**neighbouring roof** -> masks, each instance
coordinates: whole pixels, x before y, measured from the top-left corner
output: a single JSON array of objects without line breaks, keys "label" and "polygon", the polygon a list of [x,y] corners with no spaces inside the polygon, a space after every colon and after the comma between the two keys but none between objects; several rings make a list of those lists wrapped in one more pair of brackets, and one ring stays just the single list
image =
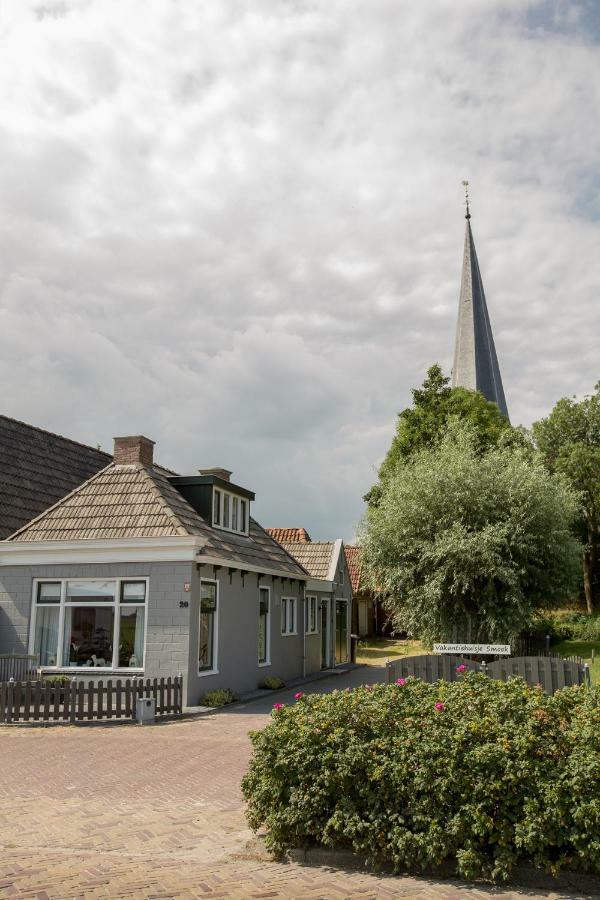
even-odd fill
[{"label": "neighbouring roof", "polygon": [[335,542],[314,542],[283,542],[281,544],[288,553],[294,557],[313,578],[327,580],[329,576],[332,558],[335,546]]},{"label": "neighbouring roof", "polygon": [[353,591],[355,594],[359,592],[362,566],[362,547],[356,546],[344,545],[345,554]]},{"label": "neighbouring roof", "polygon": [[214,529],[194,509],[160,469],[134,465],[117,465],[112,463],[11,536],[8,540],[21,542],[44,541],[97,540],[136,538],[155,538],[191,535],[203,538],[202,555],[221,559],[242,565],[248,564],[288,573],[290,577],[303,577],[306,573],[299,564],[251,518],[248,537]]},{"label": "neighbouring roof", "polygon": [[307,531],[302,527],[292,527],[288,528],[265,528],[266,532],[273,538],[280,543],[294,542],[311,542],[311,539]]},{"label": "neighbouring roof", "polygon": [[100,450],[8,417],[0,415],[0,540],[4,539],[45,510],[110,463],[112,456]]}]

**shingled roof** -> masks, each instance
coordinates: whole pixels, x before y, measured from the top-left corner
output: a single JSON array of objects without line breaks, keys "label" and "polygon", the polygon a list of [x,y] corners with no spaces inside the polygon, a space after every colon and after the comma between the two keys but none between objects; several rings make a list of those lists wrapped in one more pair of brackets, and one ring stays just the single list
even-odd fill
[{"label": "shingled roof", "polygon": [[328,580],[335,544],[334,542],[283,542],[281,545],[290,555],[294,557],[313,578]]},{"label": "shingled roof", "polygon": [[258,523],[250,519],[249,535],[230,533],[213,528],[193,508],[160,469],[138,465],[119,465],[112,463],[11,536],[8,541],[20,542],[43,541],[100,540],[132,538],[155,538],[194,535],[203,539],[201,554],[209,558],[217,558],[241,565],[246,564],[285,573],[292,577],[304,577],[306,572]]},{"label": "shingled roof", "polygon": [[97,449],[0,414],[0,540],[4,539],[77,487],[111,462],[112,456]]},{"label": "shingled roof", "polygon": [[311,539],[307,531],[302,527],[291,527],[287,528],[265,528],[266,532],[273,538],[280,543],[297,542],[311,542]]},{"label": "shingled roof", "polygon": [[353,591],[356,595],[360,589],[360,584],[362,564],[362,547],[356,546],[344,545],[345,554]]}]

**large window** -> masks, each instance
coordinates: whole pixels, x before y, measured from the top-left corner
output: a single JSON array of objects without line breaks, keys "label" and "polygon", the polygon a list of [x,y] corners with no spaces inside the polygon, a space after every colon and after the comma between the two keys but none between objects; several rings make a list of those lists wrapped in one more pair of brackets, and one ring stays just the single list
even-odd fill
[{"label": "large window", "polygon": [[259,665],[270,665],[270,589],[262,586],[259,590],[259,613],[258,636],[258,661]]},{"label": "large window", "polygon": [[317,622],[317,610],[318,602],[316,596],[310,595],[306,597],[306,634],[316,634],[318,629]]},{"label": "large window", "polygon": [[35,583],[30,644],[30,651],[39,656],[40,666],[63,668],[142,669],[144,664],[145,629],[147,586],[147,579],[121,579],[89,580],[39,581]]},{"label": "large window", "polygon": [[249,525],[249,515],[248,517],[249,506],[248,501],[233,494],[215,488],[213,491],[213,525],[222,529],[248,535]]},{"label": "large window", "polygon": [[216,634],[217,620],[217,581],[201,581],[199,633],[199,650],[198,657],[199,673],[216,671],[216,648],[217,638]]},{"label": "large window", "polygon": [[282,598],[282,607],[281,630],[283,635],[296,634],[296,598]]}]

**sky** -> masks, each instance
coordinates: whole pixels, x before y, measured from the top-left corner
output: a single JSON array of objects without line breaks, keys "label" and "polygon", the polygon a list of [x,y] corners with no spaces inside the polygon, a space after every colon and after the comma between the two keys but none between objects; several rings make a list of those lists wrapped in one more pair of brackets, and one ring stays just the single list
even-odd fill
[{"label": "sky", "polygon": [[600,4],[595,0],[426,0],[253,0],[153,1],[111,0],[2,0],[0,21],[0,412],[111,451],[113,436],[142,433],[156,441],[156,459],[183,474],[216,465],[233,470],[233,480],[257,492],[254,514],[264,526],[306,526],[313,539],[352,538],[363,511],[362,500],[392,439],[396,418],[434,361],[451,371],[464,231],[462,179],[471,181],[472,223],[511,420],[526,425],[547,414],[559,397],[589,393],[599,379],[598,348],[600,333]]}]

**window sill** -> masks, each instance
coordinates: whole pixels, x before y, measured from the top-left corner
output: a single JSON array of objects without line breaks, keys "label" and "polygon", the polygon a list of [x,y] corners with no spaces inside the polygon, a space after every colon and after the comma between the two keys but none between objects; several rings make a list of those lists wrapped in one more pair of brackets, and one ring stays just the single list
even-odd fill
[{"label": "window sill", "polygon": [[39,671],[43,674],[68,674],[76,676],[78,674],[93,674],[128,675],[135,675],[144,674],[144,668],[121,668],[91,667],[62,667],[40,666]]},{"label": "window sill", "polygon": [[293,632],[282,632],[281,635],[282,637],[293,636],[297,636],[299,632],[295,631]]},{"label": "window sill", "polygon": [[258,667],[268,667],[272,665],[271,661],[269,660],[262,662],[258,662]]},{"label": "window sill", "polygon": [[215,675],[219,674],[219,670],[215,669],[207,670],[198,670],[198,677],[201,677]]}]

